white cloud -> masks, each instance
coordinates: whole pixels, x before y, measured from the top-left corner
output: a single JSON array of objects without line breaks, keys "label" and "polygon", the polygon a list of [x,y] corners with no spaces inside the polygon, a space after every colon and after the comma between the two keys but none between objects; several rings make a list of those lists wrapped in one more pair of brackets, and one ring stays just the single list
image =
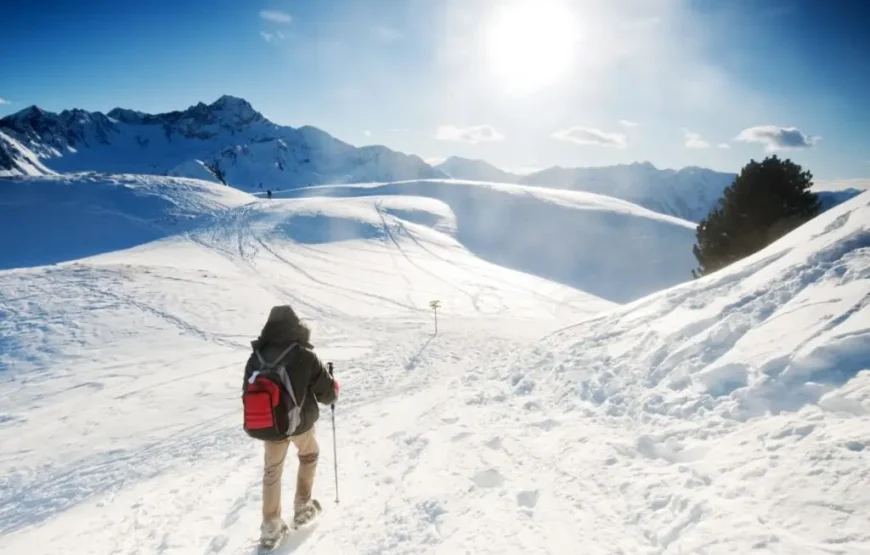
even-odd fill
[{"label": "white cloud", "polygon": [[621,126],[629,128],[638,127],[640,124],[637,122],[629,120],[623,119],[618,122]]},{"label": "white cloud", "polygon": [[271,43],[278,42],[284,39],[285,35],[279,31],[273,33],[262,31],[261,30],[260,34],[263,39],[267,42]]},{"label": "white cloud", "polygon": [[685,144],[686,148],[701,149],[710,148],[710,143],[702,139],[701,135],[686,129],[683,129],[685,137]]},{"label": "white cloud", "polygon": [[366,137],[371,137],[372,134],[370,130],[364,130],[363,133]]},{"label": "white cloud", "polygon": [[575,126],[564,130],[553,133],[552,137],[561,140],[571,142],[582,145],[589,145],[620,148],[627,148],[627,140],[625,135],[618,133],[612,133],[606,132],[596,129]]},{"label": "white cloud", "polygon": [[746,142],[753,142],[763,144],[767,152],[782,150],[809,148],[815,145],[820,139],[820,137],[813,137],[806,135],[794,127],[782,127],[771,125],[763,125],[745,129],[739,133],[735,140]]},{"label": "white cloud", "polygon": [[377,40],[386,44],[391,44],[403,39],[403,34],[399,31],[393,28],[384,26],[379,26],[374,29],[374,34]]},{"label": "white cloud", "polygon": [[429,157],[423,160],[428,164],[432,166],[436,166],[442,163],[447,159],[443,157]]},{"label": "white cloud", "polygon": [[465,142],[473,144],[484,142],[500,141],[504,139],[504,135],[495,130],[492,126],[483,124],[474,126],[460,127],[453,125],[443,125],[438,127],[436,134],[436,139],[440,140]]},{"label": "white cloud", "polygon": [[292,22],[292,17],[288,14],[280,11],[274,10],[262,10],[258,13],[262,19],[276,23],[282,23],[284,24]]},{"label": "white cloud", "polygon": [[1,97],[0,98],[0,105],[6,104],[10,104],[11,102]]},{"label": "white cloud", "polygon": [[718,148],[723,149],[729,149],[732,147],[727,143],[721,143],[717,145]]}]

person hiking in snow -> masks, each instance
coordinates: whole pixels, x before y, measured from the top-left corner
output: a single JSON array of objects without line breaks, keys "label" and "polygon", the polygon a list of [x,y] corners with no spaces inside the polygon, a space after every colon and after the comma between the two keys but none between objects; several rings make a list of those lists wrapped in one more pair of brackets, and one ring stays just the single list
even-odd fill
[{"label": "person hiking in snow", "polygon": [[270,189],[268,189],[267,192],[267,198],[270,199],[272,198],[272,193]]},{"label": "person hiking in snow", "polygon": [[298,527],[316,517],[320,511],[320,503],[311,496],[318,461],[319,449],[314,426],[319,417],[319,403],[326,405],[334,404],[338,398],[339,384],[324,367],[313,350],[309,328],[303,324],[289,305],[273,306],[258,338],[251,343],[253,351],[245,366],[245,384],[249,383],[264,363],[282,362],[292,387],[292,397],[301,400],[298,425],[287,438],[265,440],[264,470],[263,475],[261,541],[266,544],[276,542],[289,528],[282,517],[281,482],[285,457],[291,442],[296,448],[299,462],[294,500],[294,525]]}]

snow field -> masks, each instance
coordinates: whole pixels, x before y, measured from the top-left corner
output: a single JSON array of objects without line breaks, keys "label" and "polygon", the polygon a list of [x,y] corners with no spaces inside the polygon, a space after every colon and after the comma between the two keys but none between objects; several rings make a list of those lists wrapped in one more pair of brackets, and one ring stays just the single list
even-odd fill
[{"label": "snow field", "polygon": [[[144,216],[136,202],[119,202],[118,234],[132,229],[125,251],[94,244],[91,256],[0,272],[0,553],[252,553],[259,523],[262,447],[240,431],[239,381],[249,347],[271,305],[289,301],[311,325],[318,354],[334,363],[343,391],[337,415],[340,504],[334,504],[330,410],[323,406],[318,431],[322,454],[314,493],[326,506],[325,518],[278,553],[749,553],[870,553],[870,340],[870,241],[870,202],[865,194],[840,205],[756,255],[725,271],[617,306],[600,297],[486,261],[486,249],[475,251],[475,230],[456,199],[428,186],[382,185],[319,192],[317,197],[267,201],[218,194],[227,189],[192,181],[188,198],[156,179],[138,192],[166,200]],[[157,239],[139,237],[131,218],[152,223],[166,212],[188,214],[186,226],[160,229]],[[533,203],[588,203],[588,217],[619,212],[594,198],[561,193]],[[431,299],[441,299],[438,336],[432,334]],[[509,194],[530,201],[520,190],[505,191],[480,197],[494,204]],[[290,455],[283,492],[291,497],[295,463]],[[649,217],[644,226],[681,225]]]}]

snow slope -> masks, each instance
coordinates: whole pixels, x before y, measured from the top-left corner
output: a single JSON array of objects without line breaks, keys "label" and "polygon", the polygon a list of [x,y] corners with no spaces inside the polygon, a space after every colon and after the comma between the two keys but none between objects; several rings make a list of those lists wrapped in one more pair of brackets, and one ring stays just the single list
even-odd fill
[{"label": "snow slope", "polygon": [[0,178],[5,177],[38,175],[42,175],[54,173],[41,163],[36,155],[18,141],[6,133],[0,132]]},{"label": "snow slope", "polygon": [[[137,553],[244,552],[256,530],[260,445],[246,438],[238,426],[239,370],[270,306],[289,301],[310,322],[321,357],[334,360],[348,396],[338,408],[343,472],[364,470],[350,447],[365,437],[366,416],[351,417],[352,412],[388,399],[411,401],[426,387],[442,388],[448,377],[488,363],[518,340],[612,306],[609,302],[545,280],[501,268],[475,258],[445,233],[456,227],[453,215],[442,202],[413,198],[313,199],[261,201],[224,187],[159,178],[74,183],[69,178],[28,180],[21,187],[44,187],[46,196],[68,186],[92,189],[79,205],[67,204],[68,219],[42,231],[52,237],[93,218],[87,199],[120,194],[117,210],[127,217],[111,225],[113,233],[139,232],[135,225],[124,227],[141,207],[140,221],[183,208],[202,217],[177,233],[127,249],[54,265],[0,271],[0,545],[2,553]],[[11,213],[39,214],[45,199],[34,196],[32,204],[3,205],[1,221]],[[318,493],[328,503],[328,436],[321,435],[324,445]],[[451,324],[434,338],[429,300],[440,299],[442,320]],[[358,490],[346,488],[349,505],[364,507]],[[514,329],[500,329],[507,317]],[[94,244],[111,239],[89,237]],[[362,488],[375,482],[356,481]]]},{"label": "snow slope", "polygon": [[[716,274],[650,296],[553,334],[490,376],[497,395],[508,395],[512,384],[523,384],[528,394],[517,399],[517,407],[533,404],[536,415],[553,420],[552,431],[535,439],[526,449],[541,453],[536,480],[549,508],[582,511],[577,539],[595,529],[592,552],[707,553],[870,553],[870,358],[870,197],[865,193],[823,215],[764,250]],[[520,471],[516,466],[497,468],[504,474]]]},{"label": "snow slope", "polygon": [[0,182],[0,269],[51,264],[139,245],[215,221],[223,211],[250,202],[251,196],[232,188],[213,185],[199,180],[138,175],[114,175],[83,174],[74,176],[63,175],[10,179]]},{"label": "snow slope", "polygon": [[[401,154],[381,146],[356,148],[312,127],[295,128],[273,124],[242,99],[224,96],[209,105],[200,103],[185,110],[153,115],[117,108],[105,114],[75,109],[55,114],[33,106],[0,120],[0,132],[31,151],[43,165],[59,173],[87,171],[166,175],[210,179],[223,182],[244,190],[279,189],[312,184],[381,180],[444,177],[443,173],[434,169],[418,157]],[[0,171],[13,172],[12,165],[0,157]]]},{"label": "snow slope", "polygon": [[[291,302],[312,325],[314,343],[324,360],[334,360],[344,393],[336,409],[340,504],[334,502],[332,437],[326,409],[318,433],[322,451],[315,491],[328,511],[318,526],[295,537],[278,553],[705,553],[849,554],[870,552],[870,435],[870,346],[868,326],[870,283],[870,200],[865,194],[838,206],[752,257],[727,269],[619,307],[560,285],[483,262],[454,240],[463,223],[443,200],[394,196],[373,186],[377,195],[243,201],[206,193],[218,217],[133,248],[55,265],[1,271],[0,281],[0,553],[90,554],[181,553],[251,554],[259,523],[262,447],[239,430],[238,380],[248,349],[272,303]],[[440,298],[439,334],[433,335],[428,300]],[[284,493],[291,496],[295,459],[289,456]],[[576,197],[556,195],[549,202],[580,203]]]},{"label": "snow slope", "polygon": [[695,240],[695,224],[661,214],[624,201],[595,194],[518,185],[452,180],[416,180],[402,182],[304,188],[280,193],[285,197],[323,196],[406,195],[429,197],[445,202],[456,216],[456,238],[466,247],[478,256],[494,263],[554,280],[615,302],[625,302],[690,279],[695,263],[691,248]]}]

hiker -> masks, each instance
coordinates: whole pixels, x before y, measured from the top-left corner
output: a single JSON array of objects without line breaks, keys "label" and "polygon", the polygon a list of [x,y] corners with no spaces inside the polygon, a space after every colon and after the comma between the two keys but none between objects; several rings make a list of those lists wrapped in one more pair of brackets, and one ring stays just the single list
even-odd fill
[{"label": "hiker", "polygon": [[265,450],[263,479],[261,541],[270,544],[280,539],[289,528],[282,517],[281,492],[281,480],[285,458],[290,443],[294,444],[299,460],[294,501],[294,524],[297,528],[319,515],[320,503],[311,497],[319,453],[314,426],[320,416],[318,402],[327,405],[334,404],[338,398],[339,384],[322,365],[310,342],[310,331],[288,304],[273,307],[258,338],[251,343],[253,350],[245,367],[245,385],[261,367],[261,359],[267,363],[277,363],[283,352],[281,360],[292,388],[292,396],[301,402],[297,427],[285,438],[264,440]]},{"label": "hiker", "polygon": [[272,198],[272,194],[271,189],[268,189],[267,192],[267,198],[270,199]]}]

